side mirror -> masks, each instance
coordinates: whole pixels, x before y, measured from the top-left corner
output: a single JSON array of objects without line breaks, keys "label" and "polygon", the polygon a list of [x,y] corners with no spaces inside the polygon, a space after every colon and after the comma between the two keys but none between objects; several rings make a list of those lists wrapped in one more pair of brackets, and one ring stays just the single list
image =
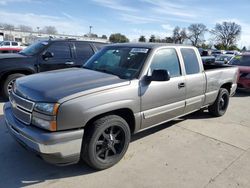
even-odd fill
[{"label": "side mirror", "polygon": [[169,81],[170,79],[170,75],[168,71],[167,70],[163,70],[159,69],[160,70],[153,70],[152,75],[147,77],[147,80],[150,81]]},{"label": "side mirror", "polygon": [[42,57],[44,60],[48,60],[50,58],[54,57],[54,54],[52,52],[46,51],[42,56]]}]

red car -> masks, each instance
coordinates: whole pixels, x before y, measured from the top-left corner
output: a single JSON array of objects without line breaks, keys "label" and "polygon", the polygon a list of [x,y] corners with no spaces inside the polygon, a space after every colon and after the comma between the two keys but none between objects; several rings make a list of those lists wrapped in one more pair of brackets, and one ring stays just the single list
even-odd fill
[{"label": "red car", "polygon": [[245,53],[247,54],[238,55],[233,58],[229,63],[229,64],[240,67],[239,68],[239,75],[238,84],[238,88],[241,88],[250,89],[250,53]]},{"label": "red car", "polygon": [[0,54],[3,53],[17,53],[21,51],[23,49],[18,47],[16,48],[10,47],[12,48],[6,47],[1,47],[0,50]]}]

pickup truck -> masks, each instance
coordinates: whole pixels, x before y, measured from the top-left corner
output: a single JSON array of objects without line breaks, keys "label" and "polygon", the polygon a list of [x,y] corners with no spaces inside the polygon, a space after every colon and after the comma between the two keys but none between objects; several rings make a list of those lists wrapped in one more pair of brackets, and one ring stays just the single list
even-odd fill
[{"label": "pickup truck", "polygon": [[50,40],[37,42],[18,53],[14,54],[0,54],[0,91],[4,98],[8,98],[9,94],[16,79],[23,76],[41,72],[59,69],[76,67],[80,67],[96,52],[105,45],[105,43],[82,41],[78,41],[71,39],[52,39]]},{"label": "pickup truck", "polygon": [[143,130],[166,122],[207,107],[211,115],[218,117],[223,115],[227,110],[229,102],[229,96],[235,94],[238,70],[236,67],[224,66],[210,66],[204,67],[197,48],[182,45],[164,44],[137,44],[129,43],[109,45],[105,47],[86,62],[82,68],[75,68],[48,72],[17,79],[10,96],[10,101],[4,105],[4,110],[6,125],[10,133],[24,146],[34,152],[47,162],[59,165],[63,165],[75,163],[82,159],[89,165],[96,169],[106,169],[117,163],[124,155],[129,145],[131,135]]}]

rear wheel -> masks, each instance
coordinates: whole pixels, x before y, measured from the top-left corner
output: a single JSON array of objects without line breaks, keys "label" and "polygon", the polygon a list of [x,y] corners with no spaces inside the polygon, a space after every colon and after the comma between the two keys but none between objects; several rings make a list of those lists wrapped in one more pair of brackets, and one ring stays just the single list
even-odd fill
[{"label": "rear wheel", "polygon": [[208,109],[210,114],[216,117],[219,117],[224,115],[228,107],[229,103],[229,93],[227,89],[223,88],[222,87],[219,91],[218,97],[217,98],[213,105],[209,106]]},{"label": "rear wheel", "polygon": [[16,74],[12,74],[7,77],[3,84],[3,96],[6,100],[7,99],[13,87],[14,83],[16,80],[17,79],[26,75],[23,74],[17,73]]},{"label": "rear wheel", "polygon": [[130,139],[130,131],[129,127],[127,123],[124,119],[119,116],[115,115],[111,115],[104,117],[97,120],[90,126],[88,130],[85,131],[85,135],[83,142],[82,153],[82,157],[85,162],[91,167],[98,170],[102,170],[110,167],[114,165],[120,161],[125,154],[129,145]]}]

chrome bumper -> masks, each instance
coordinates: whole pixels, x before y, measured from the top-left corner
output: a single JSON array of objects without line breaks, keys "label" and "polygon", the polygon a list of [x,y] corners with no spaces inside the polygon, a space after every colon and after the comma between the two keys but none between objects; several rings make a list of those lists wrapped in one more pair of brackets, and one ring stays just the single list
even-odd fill
[{"label": "chrome bumper", "polygon": [[82,141],[84,131],[83,129],[68,131],[52,132],[48,132],[38,128],[32,126],[28,126],[22,123],[16,119],[13,115],[12,110],[9,103],[4,104],[4,112],[6,125],[11,135],[20,143],[26,148],[34,152],[46,161],[58,165],[63,165],[75,163],[79,161],[80,157]]}]

